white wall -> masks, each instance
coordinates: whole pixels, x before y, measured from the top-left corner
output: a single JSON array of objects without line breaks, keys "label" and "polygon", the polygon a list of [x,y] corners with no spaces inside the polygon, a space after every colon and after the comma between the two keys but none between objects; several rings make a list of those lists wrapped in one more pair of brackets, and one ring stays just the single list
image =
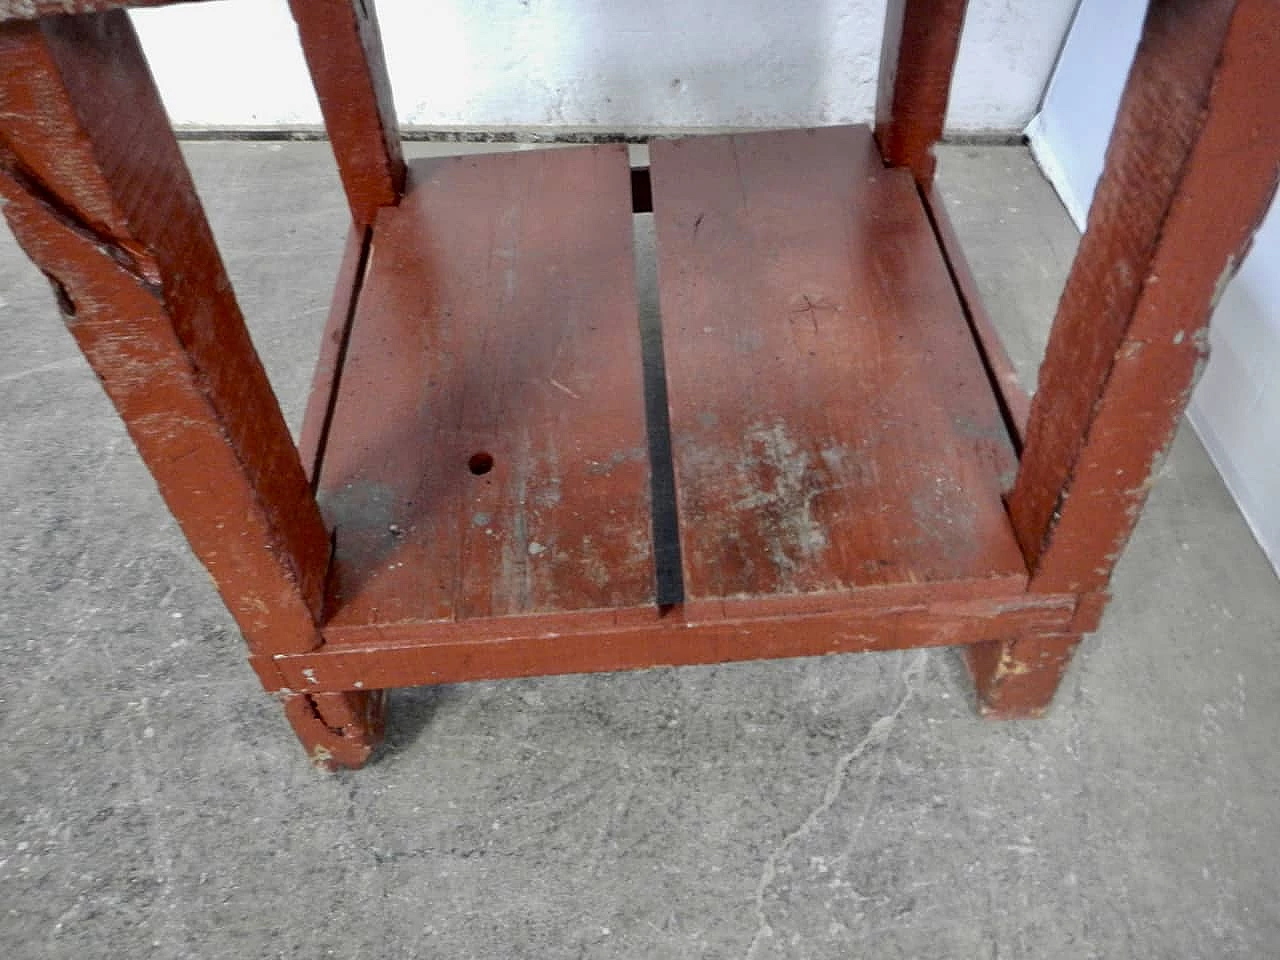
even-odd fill
[{"label": "white wall", "polygon": [[[555,129],[640,132],[689,128],[801,126],[867,120],[872,111],[885,0],[654,0],[629,4],[613,0],[380,0],[378,7],[401,122],[426,128]],[[237,127],[319,124],[320,119],[284,0],[224,0],[133,14],[174,122],[185,125]],[[1077,0],[1037,0],[1033,3],[972,0],[948,120],[952,132],[1010,132],[1020,130],[1036,109]]]},{"label": "white wall", "polygon": [[[1190,404],[1189,417],[1273,564],[1280,572],[1280,375],[1280,204],[1274,204],[1244,264],[1218,304],[1211,329],[1211,359]],[[1041,110],[1028,129],[1033,150],[1079,226],[1083,228],[1126,76],[1135,49],[1146,4],[1140,0],[1083,0]]]},{"label": "white wall", "polygon": [[1082,0],[1045,96],[1043,108],[1032,120],[1027,131],[1036,158],[1056,189],[1077,225],[1083,230],[1094,188],[1102,171],[1105,152],[1128,71],[1134,55],[1146,6],[1145,0]]}]

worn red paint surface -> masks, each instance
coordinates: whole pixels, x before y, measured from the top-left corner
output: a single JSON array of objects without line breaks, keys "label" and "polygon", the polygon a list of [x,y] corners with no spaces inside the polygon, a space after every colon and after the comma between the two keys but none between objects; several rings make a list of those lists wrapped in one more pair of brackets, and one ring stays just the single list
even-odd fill
[{"label": "worn red paint surface", "polygon": [[1025,588],[1025,567],[1000,499],[1000,473],[1014,462],[1005,428],[914,183],[904,170],[884,170],[868,127],[849,127],[655,142],[651,149],[662,319],[687,604],[768,607],[765,598],[834,595],[872,586],[905,588],[963,580],[970,595],[1015,594]]},{"label": "worn red paint surface", "polygon": [[928,189],[933,181],[937,161],[932,150],[942,135],[953,70],[958,52],[967,0],[891,0],[887,3],[876,112],[876,136],[887,165],[909,169],[922,189]]},{"label": "worn red paint surface", "polygon": [[397,203],[404,185],[405,172],[389,78],[384,59],[374,4],[363,0],[289,0],[296,25],[355,224],[365,226],[371,224],[379,208]]},{"label": "worn red paint surface", "polygon": [[696,619],[677,608],[662,616],[632,617],[615,626],[581,624],[569,617],[552,627],[518,618],[484,621],[468,632],[405,624],[339,634],[315,653],[283,656],[275,660],[283,684],[291,689],[316,691],[371,688],[389,685],[448,683],[479,679],[640,669],[655,666],[710,663],[982,643],[996,638],[1062,631],[1072,619],[1073,598],[1024,596],[1010,600],[977,600],[896,605],[889,600],[857,610],[787,612],[779,615]]},{"label": "worn red paint surface", "polygon": [[1080,639],[1079,633],[1061,634],[1027,631],[1003,641],[977,644],[966,648],[966,661],[974,681],[980,714],[991,719],[1035,718],[1043,715],[1049,706]]},{"label": "worn red paint surface", "polygon": [[413,164],[408,192],[399,207],[382,211],[377,221],[328,437],[318,490],[337,541],[328,623],[331,630],[405,622],[470,622],[495,617],[652,607],[654,584],[647,443],[631,231],[630,170],[625,146],[611,146],[453,158]]},{"label": "worn red paint surface", "polygon": [[[0,26],[0,183],[7,219],[26,251],[52,280],[66,322],[117,409],[194,551],[207,568],[249,644],[264,683],[279,685],[272,655],[310,650],[320,643],[318,624],[329,557],[329,540],[282,416],[249,338],[217,250],[128,19],[120,12]],[[296,727],[308,748],[340,734],[328,748],[336,762],[358,764],[367,756],[380,729],[367,709],[366,720]],[[325,709],[363,709],[367,694],[334,693]],[[296,698],[288,716],[301,719],[316,706],[306,695]]]},{"label": "worn red paint surface", "polygon": [[247,333],[218,252],[127,17],[117,13],[0,27],[0,62],[5,67],[0,92],[0,186],[8,202],[4,211],[24,248],[56,284],[66,322],[122,416],[184,532],[211,574],[253,648],[261,652],[300,651],[315,646],[329,542],[285,424]]},{"label": "worn red paint surface", "polygon": [[1112,570],[1130,536],[1207,353],[1207,325],[1217,298],[1238,266],[1274,194],[1280,163],[1280,6],[1268,0],[1199,2],[1156,1],[1150,7],[1083,240],[1058,311],[1027,428],[1021,468],[1008,505],[1032,571],[1031,591],[1081,596],[1073,630],[1053,638],[1021,638],[970,652],[981,700],[995,716],[1036,713],[1049,698],[1082,630],[1093,629],[1102,613]]},{"label": "worn red paint surface", "polygon": [[370,229],[353,223],[344,246],[330,309],[320,346],[298,444],[300,458],[314,490],[324,454],[337,391],[349,344],[350,334],[360,290],[367,266],[371,235]]},{"label": "worn red paint surface", "polygon": [[[1280,7],[1269,0],[1153,0],[1083,247],[1065,292],[1030,417],[931,183],[964,9],[963,0],[896,0],[889,5],[875,138],[862,127],[654,144],[652,176],[629,173],[623,147],[457,159],[418,166],[406,184],[375,16],[366,1],[296,0],[292,3],[354,217],[298,456],[267,384],[128,20],[115,0],[0,0],[0,82],[0,189],[14,234],[52,280],[67,323],[127,424],[165,499],[243,630],[262,684],[276,692],[313,761],[326,768],[363,765],[382,736],[387,686],[949,644],[966,645],[983,713],[1008,718],[1045,710],[1081,634],[1099,623],[1109,578],[1202,360],[1206,319],[1273,195],[1280,158]],[[654,602],[648,466],[631,242],[631,210],[655,210],[687,602],[659,609]],[[1025,448],[1007,514],[999,497],[1025,420]],[[311,489],[316,484],[336,534],[338,563]]]},{"label": "worn red paint surface", "polygon": [[1086,592],[1103,589],[1136,521],[1154,473],[1171,439],[1207,350],[1207,327],[1213,304],[1235,270],[1274,193],[1280,155],[1280,7],[1269,1],[1152,4],[1085,234],[1058,311],[1027,430],[1026,449],[1009,507],[1034,574],[1033,590]]}]

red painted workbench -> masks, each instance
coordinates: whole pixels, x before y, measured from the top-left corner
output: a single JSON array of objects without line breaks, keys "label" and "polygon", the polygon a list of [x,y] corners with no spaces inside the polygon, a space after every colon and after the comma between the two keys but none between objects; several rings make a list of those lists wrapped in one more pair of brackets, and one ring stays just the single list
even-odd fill
[{"label": "red painted workbench", "polygon": [[[51,281],[63,316],[127,425],[163,495],[243,631],[253,666],[319,765],[360,766],[378,745],[387,688],[468,680],[939,645],[966,645],[981,710],[996,717],[1035,715],[1047,706],[1080,635],[1096,627],[1115,565],[1204,358],[1208,315],[1273,196],[1280,159],[1280,5],[1271,0],[1153,0],[1081,249],[1062,299],[1032,404],[1018,389],[931,182],[963,14],[964,0],[898,0],[889,4],[876,125],[654,141],[649,169],[631,170],[622,145],[402,162],[373,10],[365,0],[291,0],[354,219],[300,447],[293,444],[255,351],[121,0],[0,0],[0,191],[13,232]],[[656,224],[673,503],[654,502],[651,467],[656,424],[647,422],[632,243],[632,213],[652,211]],[[678,588],[657,589],[653,516],[666,513],[678,529]]]}]

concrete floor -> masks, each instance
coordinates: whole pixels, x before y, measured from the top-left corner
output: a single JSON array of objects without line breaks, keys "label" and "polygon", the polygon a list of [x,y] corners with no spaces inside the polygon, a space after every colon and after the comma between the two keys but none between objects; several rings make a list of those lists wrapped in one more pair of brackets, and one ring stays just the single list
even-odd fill
[{"label": "concrete floor", "polygon": [[[387,750],[365,772],[324,777],[309,767],[274,702],[257,688],[235,629],[167,514],[101,391],[58,322],[48,289],[4,231],[0,241],[0,514],[0,702],[10,754],[0,786],[0,953],[7,957],[696,958],[1273,957],[1280,933],[1280,588],[1193,434],[1181,434],[1115,580],[1115,600],[1100,632],[1085,644],[1049,717],[1039,723],[978,722],[958,656],[947,650],[457,686],[396,693]],[[193,144],[188,151],[248,317],[292,425],[299,418],[344,232],[344,207],[324,144]],[[1023,370],[1033,370],[1076,234],[1022,148],[947,148],[943,183],[991,308]]]}]

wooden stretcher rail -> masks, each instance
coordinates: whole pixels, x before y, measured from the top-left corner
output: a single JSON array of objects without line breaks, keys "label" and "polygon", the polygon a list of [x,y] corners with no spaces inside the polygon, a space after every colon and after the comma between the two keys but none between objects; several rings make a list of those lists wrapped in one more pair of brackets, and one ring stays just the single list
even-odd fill
[{"label": "wooden stretcher rail", "polygon": [[599,625],[579,632],[550,631],[535,618],[508,618],[479,623],[472,635],[432,636],[417,625],[363,631],[353,642],[330,641],[312,654],[285,655],[255,664],[269,688],[311,693],[377,689],[390,686],[425,685],[487,679],[642,669],[657,666],[698,664],[983,643],[1007,636],[1067,630],[1075,614],[1074,597],[1024,597],[850,611],[811,612],[745,619],[687,619],[679,608],[667,614],[633,612],[614,628]]},{"label": "wooden stretcher rail", "polygon": [[415,161],[401,206],[379,211],[347,335],[342,321],[355,279],[343,282],[327,342],[347,345],[333,401],[317,401],[314,423],[326,404],[331,409],[317,488],[337,545],[326,621],[333,627],[455,620],[643,606],[655,601],[640,325],[635,298],[630,169],[624,145]]}]

